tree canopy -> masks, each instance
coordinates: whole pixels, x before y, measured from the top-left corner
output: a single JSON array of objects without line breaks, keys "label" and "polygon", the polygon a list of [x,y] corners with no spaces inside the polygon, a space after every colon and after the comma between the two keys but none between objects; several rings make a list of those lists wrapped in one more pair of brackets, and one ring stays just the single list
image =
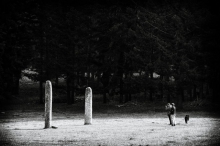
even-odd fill
[{"label": "tree canopy", "polygon": [[216,84],[219,84],[219,68],[215,63],[219,61],[216,50],[219,49],[217,33],[219,29],[218,24],[219,15],[211,6],[206,3],[200,2],[167,1],[161,2],[149,0],[147,1],[116,1],[90,2],[74,3],[57,1],[51,2],[41,2],[33,0],[25,0],[21,2],[7,2],[3,4],[5,8],[1,10],[0,36],[1,40],[0,45],[0,69],[1,93],[4,97],[19,93],[19,80],[21,76],[21,71],[28,68],[37,72],[37,75],[26,74],[28,77],[40,82],[41,86],[45,80],[64,77],[67,83],[67,95],[70,102],[74,102],[74,94],[78,88],[86,86],[93,86],[99,93],[103,93],[103,101],[107,103],[106,93],[115,94],[119,89],[120,98],[119,102],[124,102],[122,97],[126,96],[125,101],[128,101],[132,93],[143,92],[152,100],[158,94],[169,97],[173,95],[181,96],[184,101],[183,92],[185,90],[202,87],[206,83],[212,85],[214,95],[219,95]]}]

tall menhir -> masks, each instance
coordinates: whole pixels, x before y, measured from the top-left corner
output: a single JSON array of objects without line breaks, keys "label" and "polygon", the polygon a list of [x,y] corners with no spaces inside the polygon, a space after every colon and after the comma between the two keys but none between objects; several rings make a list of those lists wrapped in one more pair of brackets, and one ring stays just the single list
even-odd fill
[{"label": "tall menhir", "polygon": [[46,81],[45,88],[45,129],[48,128],[52,127],[51,126],[52,116],[52,86],[50,81]]},{"label": "tall menhir", "polygon": [[85,97],[85,125],[91,125],[92,123],[92,89],[89,87],[86,88]]}]

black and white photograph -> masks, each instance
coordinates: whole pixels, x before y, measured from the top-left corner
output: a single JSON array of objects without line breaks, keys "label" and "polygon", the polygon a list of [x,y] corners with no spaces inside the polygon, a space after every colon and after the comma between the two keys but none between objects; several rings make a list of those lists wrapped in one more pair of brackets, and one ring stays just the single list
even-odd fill
[{"label": "black and white photograph", "polygon": [[76,0],[0,0],[0,146],[216,146],[220,145],[220,28],[220,7],[218,1],[201,0]]}]

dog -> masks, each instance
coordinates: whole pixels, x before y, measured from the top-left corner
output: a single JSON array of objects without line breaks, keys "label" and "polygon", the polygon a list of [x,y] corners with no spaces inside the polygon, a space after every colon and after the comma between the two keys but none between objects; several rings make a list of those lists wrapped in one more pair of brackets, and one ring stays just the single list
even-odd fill
[{"label": "dog", "polygon": [[189,115],[186,115],[185,118],[185,123],[187,124],[189,120]]},{"label": "dog", "polygon": [[176,108],[174,103],[168,103],[165,107],[165,109],[169,112],[167,113],[170,123],[170,125],[175,126],[176,124]]}]

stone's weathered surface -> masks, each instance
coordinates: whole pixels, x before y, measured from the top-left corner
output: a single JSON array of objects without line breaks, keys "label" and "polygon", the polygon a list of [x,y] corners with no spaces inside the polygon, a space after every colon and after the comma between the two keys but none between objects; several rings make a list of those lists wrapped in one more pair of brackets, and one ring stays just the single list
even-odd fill
[{"label": "stone's weathered surface", "polygon": [[89,125],[92,124],[92,89],[89,87],[86,88],[85,97],[85,125]]},{"label": "stone's weathered surface", "polygon": [[50,81],[46,81],[45,88],[45,128],[49,128],[51,127],[52,115],[52,86]]}]

